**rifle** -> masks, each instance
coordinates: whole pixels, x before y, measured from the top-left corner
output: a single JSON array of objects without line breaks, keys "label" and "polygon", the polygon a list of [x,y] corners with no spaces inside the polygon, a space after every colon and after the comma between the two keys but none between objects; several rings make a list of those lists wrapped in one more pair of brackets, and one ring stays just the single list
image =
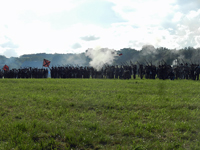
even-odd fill
[{"label": "rifle", "polygon": [[147,64],[152,64],[151,61],[146,61],[149,63]]},{"label": "rifle", "polygon": [[124,66],[125,66],[124,62],[121,62],[123,67]]},{"label": "rifle", "polygon": [[120,65],[123,66],[122,62],[120,62]]},{"label": "rifle", "polygon": [[128,66],[130,65],[126,62],[124,63]]},{"label": "rifle", "polygon": [[152,67],[152,60],[150,63]]},{"label": "rifle", "polygon": [[191,64],[193,64],[192,60],[190,59]]},{"label": "rifle", "polygon": [[133,64],[130,59],[130,65],[133,66]]},{"label": "rifle", "polygon": [[109,68],[109,64],[106,63],[105,66],[105,68]]},{"label": "rifle", "polygon": [[146,64],[149,65],[147,61],[145,59]]},{"label": "rifle", "polygon": [[166,66],[166,64],[167,64],[162,58],[162,60]]},{"label": "rifle", "polygon": [[179,60],[177,57],[177,65],[180,65]]},{"label": "rifle", "polygon": [[185,63],[183,59],[181,59],[183,63],[184,65]]}]

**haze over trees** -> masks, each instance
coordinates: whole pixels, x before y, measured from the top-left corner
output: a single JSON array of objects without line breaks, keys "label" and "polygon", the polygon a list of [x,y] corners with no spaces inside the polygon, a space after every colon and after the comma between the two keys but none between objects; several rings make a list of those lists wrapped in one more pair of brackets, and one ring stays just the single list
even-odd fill
[{"label": "haze over trees", "polygon": [[[178,60],[175,62],[182,63],[194,63],[199,64],[200,50],[200,48],[186,47],[182,49],[178,50],[174,49],[169,49],[165,47],[161,47],[157,48],[151,45],[144,45],[141,50],[138,50],[130,48],[124,48],[118,51],[115,51],[117,55],[117,53],[121,53],[124,55],[120,56],[115,56],[111,63],[113,65],[120,65],[120,64],[125,62],[129,63],[130,62],[135,63],[140,62],[138,63],[144,64],[151,63],[155,65],[159,65],[160,60],[164,60],[167,64],[172,65],[175,60]],[[6,58],[5,56],[0,55],[0,68],[2,69],[5,64],[7,64],[10,68],[10,69],[14,68],[33,67],[37,67],[42,68],[42,65],[43,59],[47,59],[51,61],[51,66],[63,66],[67,65],[84,66],[89,66],[91,61],[91,59],[87,54],[86,56],[87,51],[87,49],[84,53],[74,54],[70,53],[66,54],[56,54],[58,53],[52,54],[41,53],[33,54],[28,54],[17,57]]]}]

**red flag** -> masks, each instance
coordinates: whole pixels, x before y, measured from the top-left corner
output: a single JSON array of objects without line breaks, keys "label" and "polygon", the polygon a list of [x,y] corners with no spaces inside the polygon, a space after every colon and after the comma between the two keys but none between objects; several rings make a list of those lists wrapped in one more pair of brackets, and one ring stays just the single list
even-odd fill
[{"label": "red flag", "polygon": [[50,61],[45,59],[43,61],[43,66],[45,67],[49,67],[50,63]]},{"label": "red flag", "polygon": [[3,70],[5,71],[9,71],[9,67],[6,65],[4,65]]},{"label": "red flag", "polygon": [[117,55],[119,55],[120,56],[124,54],[121,53]]}]

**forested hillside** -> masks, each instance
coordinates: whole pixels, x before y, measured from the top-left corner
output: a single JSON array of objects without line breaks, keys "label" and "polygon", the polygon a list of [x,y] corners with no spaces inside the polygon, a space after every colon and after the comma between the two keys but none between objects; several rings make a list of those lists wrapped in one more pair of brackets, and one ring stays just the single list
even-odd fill
[{"label": "forested hillside", "polygon": [[[141,50],[137,50],[129,48],[124,48],[119,51],[116,51],[116,53],[122,53],[123,55],[115,57],[113,61],[113,65],[119,65],[125,63],[129,63],[130,61],[133,63],[138,63],[144,64],[151,63],[155,65],[158,65],[161,61],[165,61],[166,63],[171,65],[176,59],[177,61],[175,62],[182,63],[199,63],[200,52],[200,48],[187,47],[183,49],[178,50],[165,48],[166,47],[155,48],[151,45],[145,45]],[[52,54],[41,53],[35,54],[28,54],[17,57],[6,58],[5,56],[0,55],[0,69],[1,67],[2,69],[5,64],[9,66],[10,68],[37,67],[42,68],[42,65],[43,59],[47,59],[51,61],[51,66],[59,66],[70,65],[87,66],[91,65],[88,63],[92,60],[86,55],[85,55],[87,51],[86,52],[78,54],[74,54],[70,53],[68,54],[56,54],[58,53]]]}]

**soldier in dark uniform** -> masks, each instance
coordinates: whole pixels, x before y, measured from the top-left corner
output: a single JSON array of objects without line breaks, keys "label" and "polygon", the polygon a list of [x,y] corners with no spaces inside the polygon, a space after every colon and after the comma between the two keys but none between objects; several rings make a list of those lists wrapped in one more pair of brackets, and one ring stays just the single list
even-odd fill
[{"label": "soldier in dark uniform", "polygon": [[187,63],[186,63],[184,67],[183,66],[184,70],[183,73],[184,71],[184,79],[188,79],[189,77],[189,67]]},{"label": "soldier in dark uniform", "polygon": [[129,66],[125,66],[124,68],[123,77],[125,79],[130,79],[131,77],[130,71],[128,67]]},{"label": "soldier in dark uniform", "polygon": [[200,67],[198,64],[195,68],[195,72],[194,77],[195,80],[199,80]]},{"label": "soldier in dark uniform", "polygon": [[175,76],[174,71],[173,73],[173,69],[168,75],[170,79],[170,80],[174,80]]},{"label": "soldier in dark uniform", "polygon": [[137,69],[137,65],[133,65],[133,69],[132,67],[133,71],[133,78],[136,79]]},{"label": "soldier in dark uniform", "polygon": [[142,79],[143,79],[143,75],[144,71],[143,66],[141,63],[139,66],[138,72],[138,76]]},{"label": "soldier in dark uniform", "polygon": [[0,78],[3,78],[3,72],[4,71],[0,70]]},{"label": "soldier in dark uniform", "polygon": [[119,71],[118,64],[115,68],[114,75],[115,73],[115,79],[118,79],[119,73]]},{"label": "soldier in dark uniform", "polygon": [[119,71],[119,79],[122,79],[123,77],[124,70],[123,66],[120,66]]}]

